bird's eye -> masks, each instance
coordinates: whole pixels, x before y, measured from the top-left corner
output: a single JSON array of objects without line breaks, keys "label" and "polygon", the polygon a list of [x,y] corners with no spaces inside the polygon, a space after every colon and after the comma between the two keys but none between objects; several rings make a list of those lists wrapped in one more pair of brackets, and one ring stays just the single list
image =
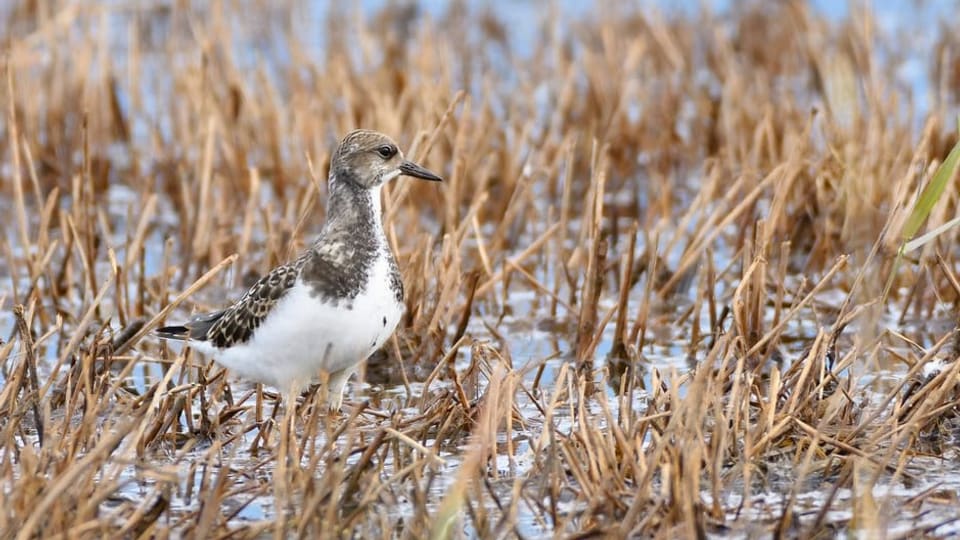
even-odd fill
[{"label": "bird's eye", "polygon": [[390,145],[383,145],[378,148],[377,152],[381,157],[385,159],[389,159],[396,155],[397,150],[394,146]]}]

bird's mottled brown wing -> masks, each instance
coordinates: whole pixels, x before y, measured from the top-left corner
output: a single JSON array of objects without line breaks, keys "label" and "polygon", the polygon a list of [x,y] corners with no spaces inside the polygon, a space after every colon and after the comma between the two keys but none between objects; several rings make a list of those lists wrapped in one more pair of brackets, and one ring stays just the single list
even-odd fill
[{"label": "bird's mottled brown wing", "polygon": [[196,318],[186,325],[190,330],[190,338],[209,341],[219,349],[248,341],[279,300],[285,296],[294,285],[300,272],[301,260],[290,264],[277,267],[254,284],[240,300],[230,307],[220,312]]}]

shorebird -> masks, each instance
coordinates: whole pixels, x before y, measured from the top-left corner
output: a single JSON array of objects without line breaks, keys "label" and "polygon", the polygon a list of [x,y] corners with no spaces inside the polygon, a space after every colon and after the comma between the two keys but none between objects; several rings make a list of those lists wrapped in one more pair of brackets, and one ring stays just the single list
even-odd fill
[{"label": "shorebird", "polygon": [[156,333],[164,339],[186,340],[192,348],[213,358],[216,362],[242,377],[271,386],[295,398],[307,383],[327,373],[327,406],[333,411],[341,408],[344,385],[360,363],[383,345],[396,328],[404,309],[404,290],[396,260],[385,235],[381,215],[381,186],[400,175],[441,182],[440,176],[404,158],[396,143],[386,135],[370,130],[357,130],[348,134],[339,144],[332,157],[328,181],[327,219],[316,241],[295,260],[275,268],[257,281],[239,300],[223,310],[196,316],[184,324],[159,328]]}]

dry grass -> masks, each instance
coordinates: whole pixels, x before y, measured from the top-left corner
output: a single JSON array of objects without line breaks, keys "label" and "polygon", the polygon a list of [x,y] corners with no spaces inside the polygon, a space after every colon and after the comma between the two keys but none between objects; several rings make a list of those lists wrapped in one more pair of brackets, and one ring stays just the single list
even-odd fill
[{"label": "dry grass", "polygon": [[[956,141],[952,118],[960,98],[960,40],[944,25],[928,64],[935,100],[922,112],[894,77],[905,42],[883,33],[868,12],[832,24],[800,2],[747,3],[723,19],[704,12],[675,18],[612,4],[578,19],[543,9],[540,30],[525,48],[498,14],[456,4],[439,18],[399,5],[370,16],[332,7],[321,25],[306,4],[247,0],[187,8],[184,2],[18,2],[2,9],[0,210],[7,217],[0,241],[0,305],[6,334],[0,342],[0,536],[5,537],[375,537],[698,536],[734,532],[751,536],[828,537],[841,530],[896,537],[956,532],[958,468],[933,479],[928,473],[956,455],[958,374],[956,230],[946,233],[903,267],[892,263],[914,200]],[[394,134],[413,157],[448,180],[441,188],[400,181],[387,189],[386,218],[408,293],[408,312],[391,344],[367,364],[364,386],[353,382],[344,417],[321,416],[310,393],[296,410],[278,406],[277,395],[230,379],[221,369],[143,336],[167,317],[217,307],[268,268],[294,254],[322,224],[329,153],[338,136],[361,125]],[[930,213],[928,230],[948,221],[958,208],[956,178]],[[882,296],[886,279],[896,270],[891,295]]]}]

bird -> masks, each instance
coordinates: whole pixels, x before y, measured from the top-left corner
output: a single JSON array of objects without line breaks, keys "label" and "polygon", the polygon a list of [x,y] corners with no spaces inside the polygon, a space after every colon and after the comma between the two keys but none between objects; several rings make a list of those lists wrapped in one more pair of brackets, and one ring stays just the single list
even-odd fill
[{"label": "bird", "polygon": [[404,289],[397,261],[383,229],[381,195],[383,185],[402,175],[439,183],[442,177],[407,159],[392,138],[376,131],[360,129],[346,134],[332,154],[328,180],[326,220],[314,242],[295,259],[270,270],[231,305],[223,309],[195,316],[183,324],[157,328],[156,333],[161,339],[180,340],[241,377],[273,387],[293,397],[314,380],[326,381],[327,408],[332,411],[341,410],[345,385],[360,364],[381,347],[393,333],[404,312]]}]

